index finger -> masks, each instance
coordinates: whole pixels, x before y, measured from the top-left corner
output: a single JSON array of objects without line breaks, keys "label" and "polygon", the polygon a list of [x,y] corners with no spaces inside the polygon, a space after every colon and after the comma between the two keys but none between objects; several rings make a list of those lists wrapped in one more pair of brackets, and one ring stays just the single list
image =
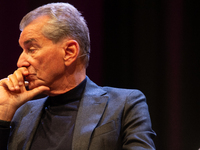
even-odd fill
[{"label": "index finger", "polygon": [[19,68],[14,72],[14,73],[17,78],[19,82],[19,84],[20,86],[24,84],[24,77],[28,75],[29,73],[27,68],[23,67]]},{"label": "index finger", "polygon": [[19,68],[15,71],[19,71],[25,76],[29,74],[28,69],[25,67],[21,67]]}]

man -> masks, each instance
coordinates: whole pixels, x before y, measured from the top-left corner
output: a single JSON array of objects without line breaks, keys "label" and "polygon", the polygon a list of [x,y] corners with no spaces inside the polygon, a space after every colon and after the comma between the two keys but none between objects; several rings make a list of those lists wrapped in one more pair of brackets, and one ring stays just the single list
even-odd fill
[{"label": "man", "polygon": [[78,10],[68,3],[52,3],[40,7],[27,14],[22,20],[20,24],[21,34],[19,39],[19,43],[23,50],[20,56],[17,64],[18,68],[15,72],[4,79],[0,80],[0,150],[7,149],[13,150],[18,149],[29,150],[42,150],[46,149],[50,150],[61,149],[86,150],[86,149],[95,150],[130,149],[139,150],[151,150],[155,149],[152,139],[155,135],[151,127],[151,123],[145,97],[140,91],[136,90],[120,89],[108,87],[99,87],[86,76],[86,69],[89,60],[90,46],[89,31],[84,19]]}]

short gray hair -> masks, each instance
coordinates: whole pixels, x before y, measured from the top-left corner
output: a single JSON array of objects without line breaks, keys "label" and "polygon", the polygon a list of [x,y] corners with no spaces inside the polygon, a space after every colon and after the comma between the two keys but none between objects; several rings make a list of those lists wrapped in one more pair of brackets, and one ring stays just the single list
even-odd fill
[{"label": "short gray hair", "polygon": [[41,6],[30,12],[26,15],[23,18],[20,23],[20,29],[22,32],[24,28],[35,19],[41,16],[49,16],[50,18],[46,25],[43,27],[42,31],[41,31],[44,36],[49,39],[53,41],[52,42],[56,43],[67,37],[71,37],[72,38],[78,42],[80,47],[80,55],[85,57],[81,57],[83,60],[86,66],[87,66],[89,61],[90,47],[90,41],[89,30],[88,28],[85,20],[81,13],[72,5],[68,3],[64,3],[58,2],[60,3],[52,3]]}]

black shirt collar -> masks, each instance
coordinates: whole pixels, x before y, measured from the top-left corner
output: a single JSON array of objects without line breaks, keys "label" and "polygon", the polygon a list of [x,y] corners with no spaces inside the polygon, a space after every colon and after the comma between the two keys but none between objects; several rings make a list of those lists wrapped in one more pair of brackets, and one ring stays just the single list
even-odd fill
[{"label": "black shirt collar", "polygon": [[81,100],[81,98],[83,94],[86,84],[87,79],[85,78],[80,84],[73,89],[63,94],[51,97],[48,98],[46,102],[46,106],[54,106],[66,104],[77,100]]}]

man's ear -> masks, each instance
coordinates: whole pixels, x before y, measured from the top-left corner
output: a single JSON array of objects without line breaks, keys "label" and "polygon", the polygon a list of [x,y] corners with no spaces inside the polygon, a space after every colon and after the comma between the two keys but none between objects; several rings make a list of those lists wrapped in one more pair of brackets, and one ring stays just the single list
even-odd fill
[{"label": "man's ear", "polygon": [[80,49],[78,42],[75,40],[66,40],[66,42],[64,42],[64,46],[63,47],[65,51],[65,55],[64,57],[65,63],[67,66],[74,62],[77,58],[79,53]]}]

